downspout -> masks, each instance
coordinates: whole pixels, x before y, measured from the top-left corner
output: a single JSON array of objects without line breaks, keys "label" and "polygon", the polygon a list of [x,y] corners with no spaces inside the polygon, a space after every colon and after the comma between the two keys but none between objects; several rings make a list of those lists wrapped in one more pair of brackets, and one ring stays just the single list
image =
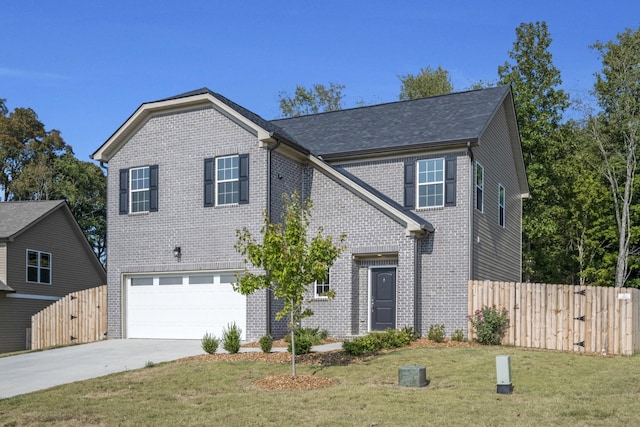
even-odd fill
[{"label": "downspout", "polygon": [[414,327],[417,332],[421,335],[421,325],[419,325],[419,302],[418,300],[420,296],[419,287],[420,281],[418,277],[419,269],[418,265],[419,249],[419,243],[418,236],[414,236],[414,263],[413,261],[414,267]]},{"label": "downspout", "polygon": [[[281,142],[280,140],[276,139],[276,144],[272,146],[267,148],[267,168],[266,191],[266,197],[267,201],[266,206],[266,215],[270,222],[271,220],[271,173],[272,151],[278,148]],[[266,303],[266,335],[271,336],[272,331],[271,328],[271,290],[267,288]]]},{"label": "downspout", "polygon": [[472,280],[473,276],[473,265],[474,243],[474,226],[473,215],[475,207],[474,204],[474,194],[475,190],[474,185],[474,177],[475,179],[474,169],[473,165],[474,159],[473,153],[471,149],[471,141],[467,141],[467,154],[469,158],[470,162],[470,175],[469,208],[469,256],[468,267],[469,269],[468,280]]}]

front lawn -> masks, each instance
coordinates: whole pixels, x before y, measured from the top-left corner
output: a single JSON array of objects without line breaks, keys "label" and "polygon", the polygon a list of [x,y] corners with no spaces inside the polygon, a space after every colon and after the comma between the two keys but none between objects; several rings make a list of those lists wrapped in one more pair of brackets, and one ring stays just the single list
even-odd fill
[{"label": "front lawn", "polygon": [[[259,389],[254,383],[269,376],[290,373],[288,363],[272,363],[226,360],[193,360],[167,363],[7,399],[0,400],[0,426],[47,425],[81,426],[90,425],[209,425],[232,426],[263,425],[286,426],[330,426],[519,425],[640,425],[640,357],[607,357],[527,350],[510,347],[442,347],[399,350],[342,366],[298,365],[298,374],[322,376],[339,381],[337,385],[312,390],[280,391]],[[496,394],[495,356],[510,354],[514,389],[511,395]],[[428,387],[423,388],[398,387],[398,367],[407,365],[427,366]]]}]

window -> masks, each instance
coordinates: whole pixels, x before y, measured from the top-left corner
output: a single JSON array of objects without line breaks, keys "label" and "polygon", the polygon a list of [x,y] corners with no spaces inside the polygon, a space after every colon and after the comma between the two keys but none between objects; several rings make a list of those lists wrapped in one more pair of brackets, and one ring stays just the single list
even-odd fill
[{"label": "window", "polygon": [[319,280],[315,282],[315,298],[327,298],[327,297],[326,293],[330,291],[330,275],[328,270],[323,280]]},{"label": "window", "polygon": [[[404,206],[411,209],[420,208],[440,207],[444,206],[448,207],[452,207],[456,206],[456,193],[457,157],[450,157],[445,159],[439,158],[405,162],[404,167]],[[416,193],[416,184],[418,188]]]},{"label": "window", "polygon": [[498,186],[499,214],[498,221],[500,226],[505,227],[505,199],[506,197],[505,193],[505,189],[500,183]]},{"label": "window", "polygon": [[216,185],[217,193],[216,204],[220,205],[237,204],[239,200],[239,184],[238,180],[239,176],[239,167],[238,156],[230,156],[226,157],[221,157],[216,159]]},{"label": "window", "polygon": [[139,276],[137,277],[132,277],[131,280],[131,286],[153,286],[153,277],[145,276]]},{"label": "window", "polygon": [[149,170],[148,166],[143,168],[130,169],[130,198],[131,202],[130,211],[131,213],[142,212],[149,212]]},{"label": "window", "polygon": [[476,162],[475,186],[476,192],[476,209],[483,213],[483,203],[484,181],[484,169],[482,165]]},{"label": "window", "polygon": [[158,165],[139,167],[120,170],[120,188],[119,213],[122,214],[154,212],[158,211]]},{"label": "window", "polygon": [[440,207],[444,206],[444,158],[421,160],[417,162],[418,208],[433,207]]},{"label": "window", "polygon": [[47,284],[51,284],[51,255],[52,254],[35,250],[27,250],[27,282]]},{"label": "window", "polygon": [[249,191],[248,180],[249,175],[248,170],[248,154],[204,159],[204,206],[227,206],[232,205],[245,204],[249,202],[248,191]]}]

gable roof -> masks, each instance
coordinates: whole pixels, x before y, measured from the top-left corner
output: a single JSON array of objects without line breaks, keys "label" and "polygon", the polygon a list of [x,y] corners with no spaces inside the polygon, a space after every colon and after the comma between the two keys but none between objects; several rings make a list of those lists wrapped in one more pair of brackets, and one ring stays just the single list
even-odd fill
[{"label": "gable roof", "polygon": [[451,94],[413,100],[383,104],[271,121],[313,153],[327,159],[331,158],[411,149],[430,148],[457,143],[476,142],[510,91],[509,85]]},{"label": "gable roof", "polygon": [[55,210],[67,204],[64,200],[56,200],[54,201],[22,201],[0,202],[0,240],[11,240]]},{"label": "gable roof", "polygon": [[308,150],[295,142],[295,140],[279,127],[221,95],[206,88],[203,88],[151,102],[143,103],[91,156],[92,159],[107,163],[127,140],[129,136],[153,114],[197,106],[208,105],[212,106],[219,112],[256,136],[261,141],[280,141],[292,147],[299,152],[307,154]]}]

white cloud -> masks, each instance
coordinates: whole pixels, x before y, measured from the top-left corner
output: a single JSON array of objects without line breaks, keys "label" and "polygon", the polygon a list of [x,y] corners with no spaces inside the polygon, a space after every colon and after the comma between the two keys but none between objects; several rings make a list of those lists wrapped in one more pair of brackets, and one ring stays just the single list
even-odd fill
[{"label": "white cloud", "polygon": [[39,80],[65,80],[69,77],[60,74],[48,72],[33,71],[27,70],[23,70],[11,68],[0,67],[0,77],[16,78],[20,79]]}]

